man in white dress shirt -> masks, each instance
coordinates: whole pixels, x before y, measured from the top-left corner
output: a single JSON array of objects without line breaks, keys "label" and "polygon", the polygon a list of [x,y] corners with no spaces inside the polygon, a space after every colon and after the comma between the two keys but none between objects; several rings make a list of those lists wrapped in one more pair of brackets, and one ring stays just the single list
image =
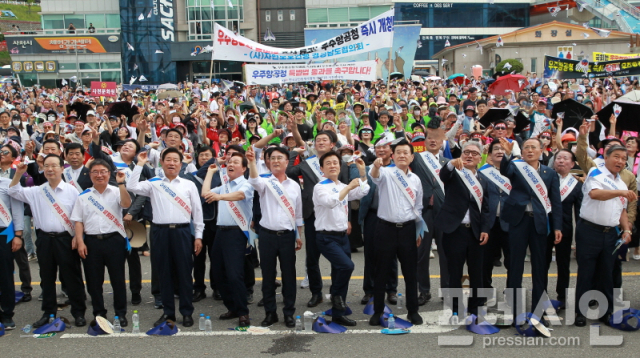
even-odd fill
[{"label": "man in white dress shirt", "polygon": [[[152,261],[153,269],[157,271],[161,281],[161,292],[164,314],[155,322],[155,326],[159,325],[168,320],[175,321],[175,309],[173,275],[178,276],[179,310],[183,317],[183,326],[190,328],[193,324],[193,282],[192,273],[194,262],[193,253],[198,254],[202,247],[202,235],[204,228],[201,204],[197,188],[194,183],[178,176],[182,166],[183,155],[177,148],[166,148],[161,155],[161,163],[165,176],[161,178],[157,177],[141,182],[139,180],[143,167],[148,161],[147,153],[143,152],[138,155],[138,162],[127,184],[127,190],[137,195],[144,195],[150,198],[153,210],[153,221],[150,234],[151,246],[151,255],[157,257]],[[193,221],[195,232],[195,242],[191,233],[190,225]]]},{"label": "man in white dress shirt", "polygon": [[62,181],[62,176],[64,161],[59,155],[49,154],[43,161],[44,176],[48,182],[41,185],[26,188],[19,185],[20,178],[27,170],[27,164],[20,163],[10,185],[9,195],[14,198],[30,205],[32,212],[37,238],[36,243],[43,299],[42,306],[44,313],[41,319],[32,325],[36,328],[41,327],[48,322],[50,315],[57,316],[56,284],[57,272],[60,271],[60,279],[65,284],[71,304],[71,313],[75,319],[75,325],[81,327],[87,325],[84,316],[86,308],[84,296],[85,287],[82,278],[79,254],[75,251],[76,243],[74,239],[75,231],[70,215],[74,207],[79,192],[72,186]]},{"label": "man in white dress shirt", "polygon": [[349,218],[348,213],[348,201],[359,200],[369,192],[370,187],[367,182],[364,162],[360,157],[355,161],[360,177],[353,180],[347,185],[339,181],[338,177],[342,163],[340,155],[332,151],[323,155],[320,159],[320,166],[326,178],[314,187],[313,198],[316,216],[315,224],[317,245],[321,253],[331,263],[332,269],[331,297],[332,303],[332,321],[345,326],[356,326],[356,321],[349,318],[345,315],[348,286],[354,266],[351,256],[351,249],[347,231]]}]

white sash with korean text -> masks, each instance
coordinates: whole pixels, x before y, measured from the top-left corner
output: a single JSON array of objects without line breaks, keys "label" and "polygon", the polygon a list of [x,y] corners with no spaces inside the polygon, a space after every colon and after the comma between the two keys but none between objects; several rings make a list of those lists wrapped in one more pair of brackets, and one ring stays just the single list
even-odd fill
[{"label": "white sash with korean text", "polygon": [[65,229],[71,236],[75,236],[75,231],[74,224],[71,222],[69,213],[65,209],[62,205],[60,205],[54,192],[50,187],[49,182],[40,186],[40,193],[44,198],[50,209],[54,215],[59,221]]},{"label": "white sash with korean text", "polygon": [[547,189],[537,170],[522,160],[513,160],[513,162],[521,174],[532,189],[544,207],[547,214],[551,213],[551,203],[548,197]]},{"label": "white sash with korean text", "polygon": [[314,155],[310,157],[305,160],[318,179],[318,182],[323,180],[324,179],[324,175],[322,171],[321,170],[318,157]]},{"label": "white sash with korean text", "polygon": [[593,159],[594,162],[599,169],[605,165],[604,158],[600,157],[596,157],[598,158]]},{"label": "white sash with korean text", "polygon": [[191,173],[194,178],[201,184],[203,184],[203,179],[198,176],[197,175],[198,171],[195,171]]},{"label": "white sash with korean text", "polygon": [[500,189],[508,194],[510,194],[512,187],[511,182],[510,184],[510,179],[502,175],[495,167],[490,164],[485,164],[480,170],[490,181],[497,185]]},{"label": "white sash with korean text", "polygon": [[428,169],[437,182],[444,193],[444,184],[441,180],[439,175],[441,168],[441,166],[439,162],[433,154],[429,152],[425,151],[425,152],[420,153]]},{"label": "white sash with korean text", "polygon": [[111,158],[113,163],[116,168],[117,171],[122,171],[125,173],[127,182],[128,182],[132,174],[132,170],[129,167],[121,158],[121,154],[120,153],[116,153],[111,156]]},{"label": "white sash with korean text", "polygon": [[566,178],[561,179],[560,184],[560,189],[561,201],[564,201],[569,195],[575,187],[577,185],[578,181],[573,175],[569,174]]},{"label": "white sash with korean text", "polygon": [[291,223],[294,231],[296,232],[296,237],[297,239],[299,234],[297,230],[296,221],[295,209],[291,200],[287,195],[284,188],[278,180],[271,174],[270,177],[266,177],[266,186],[268,190],[276,199],[276,200],[283,210],[287,213],[287,217]]},{"label": "white sash with korean text", "polygon": [[126,231],[122,221],[118,217],[116,213],[121,212],[122,209],[116,208],[110,208],[100,203],[99,199],[94,196],[90,188],[82,192],[79,196],[80,200],[84,200],[92,210],[110,224],[110,226],[122,236],[124,237],[127,244],[126,247],[129,252],[131,249]]},{"label": "white sash with korean text", "polygon": [[12,223],[12,216],[10,211],[4,201],[0,198],[0,221],[2,226],[5,227],[9,227]]},{"label": "white sash with korean text", "polygon": [[[245,215],[239,205],[232,201],[221,200],[220,202],[225,203],[228,210],[235,222],[247,237],[250,245],[254,246],[255,235],[251,229],[250,231],[249,224],[250,220],[247,215]],[[222,182],[222,188],[225,194],[230,194],[230,180],[227,173],[227,169],[223,167],[219,169]]]},{"label": "white sash with korean text", "polygon": [[155,177],[148,180],[153,186],[156,189],[164,196],[182,212],[189,218],[191,218],[191,208],[188,202],[179,195],[180,193],[170,184],[163,181],[160,177]]},{"label": "white sash with korean text", "polygon": [[[623,188],[619,187],[616,183],[605,175],[597,168],[592,168],[588,175],[591,179],[592,178],[596,180],[610,190],[627,190],[626,186]],[[622,204],[623,208],[627,208],[627,199],[622,196],[618,197]]]},{"label": "white sash with korean text", "polygon": [[469,170],[465,168],[461,170],[456,169],[456,171],[471,194],[474,198],[478,206],[479,211],[482,211],[483,189],[475,175]]},{"label": "white sash with korean text", "polygon": [[73,180],[73,177],[72,168],[70,167],[64,169],[63,173],[65,181],[69,184],[75,187],[78,191],[80,193],[82,192],[82,188],[80,186],[77,182],[78,181]]},{"label": "white sash with korean text", "polygon": [[415,208],[417,199],[416,195],[414,191],[409,185],[408,178],[404,172],[395,166],[395,164],[391,164],[387,167],[391,172],[391,176],[392,180],[399,188],[403,193],[404,197],[409,201],[412,206],[412,210],[417,217],[419,221],[416,222],[416,238],[421,235],[423,231],[428,232],[428,229],[422,217]]}]

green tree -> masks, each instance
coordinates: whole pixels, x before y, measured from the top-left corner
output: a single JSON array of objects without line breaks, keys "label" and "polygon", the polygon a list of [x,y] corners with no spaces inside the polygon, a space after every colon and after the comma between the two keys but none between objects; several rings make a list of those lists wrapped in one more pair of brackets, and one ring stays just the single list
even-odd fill
[{"label": "green tree", "polygon": [[[513,72],[518,73],[522,72],[524,68],[522,63],[519,61],[515,59],[506,59],[502,61],[496,66],[496,72],[498,73],[502,72],[506,73],[510,73]],[[511,67],[507,66],[509,68],[504,68],[504,66],[508,63],[509,63]]]}]

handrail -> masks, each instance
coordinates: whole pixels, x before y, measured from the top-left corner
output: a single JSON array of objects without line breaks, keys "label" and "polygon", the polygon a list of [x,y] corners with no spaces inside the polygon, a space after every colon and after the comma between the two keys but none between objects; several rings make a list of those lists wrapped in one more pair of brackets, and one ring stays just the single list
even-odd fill
[{"label": "handrail", "polygon": [[3,33],[6,35],[17,36],[49,35],[62,36],[94,35],[109,34],[119,34],[122,30],[119,28],[104,28],[102,29],[95,29],[95,32],[91,33],[88,29],[81,29],[71,30],[75,33],[70,33],[69,29],[58,29],[36,30],[7,31]]}]

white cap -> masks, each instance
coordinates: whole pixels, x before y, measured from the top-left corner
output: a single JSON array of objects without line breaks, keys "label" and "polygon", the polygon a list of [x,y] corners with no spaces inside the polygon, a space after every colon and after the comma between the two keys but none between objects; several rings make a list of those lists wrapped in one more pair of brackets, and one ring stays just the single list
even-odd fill
[{"label": "white cap", "polygon": [[90,110],[88,111],[87,111],[86,115],[89,116],[93,115],[94,116],[96,115],[95,111],[91,110]]}]

